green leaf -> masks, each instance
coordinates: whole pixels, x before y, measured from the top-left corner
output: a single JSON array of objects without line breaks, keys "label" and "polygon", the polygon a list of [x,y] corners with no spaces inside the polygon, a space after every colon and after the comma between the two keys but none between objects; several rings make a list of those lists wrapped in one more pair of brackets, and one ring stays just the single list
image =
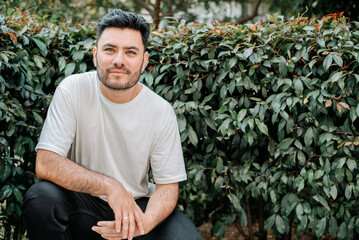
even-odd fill
[{"label": "green leaf", "polygon": [[301,203],[297,203],[299,204],[296,206],[296,214],[299,220],[303,220],[302,219],[303,216],[302,216],[304,212],[303,207]]},{"label": "green leaf", "polygon": [[338,239],[345,239],[345,238],[347,234],[347,226],[346,222],[343,222],[340,226],[339,228],[338,235],[337,234]]},{"label": "green leaf", "polygon": [[70,75],[74,72],[76,65],[75,63],[68,63],[70,64],[66,65],[65,72],[65,76],[69,76]]},{"label": "green leaf", "polygon": [[310,146],[312,143],[314,138],[314,134],[313,129],[311,126],[310,128],[308,128],[306,132],[304,137],[304,141],[306,146]]},{"label": "green leaf", "polygon": [[188,134],[190,142],[195,146],[197,146],[198,142],[197,134],[196,134],[191,125],[188,125]]},{"label": "green leaf", "polygon": [[345,191],[345,196],[347,200],[350,200],[352,196],[353,185],[350,184],[346,186]]},{"label": "green leaf", "polygon": [[319,222],[317,226],[316,227],[316,228],[315,232],[317,237],[320,238],[324,233],[326,226],[326,219],[327,221],[326,217],[323,217]]},{"label": "green leaf", "polygon": [[86,72],[87,68],[87,64],[83,62],[81,63],[80,63],[79,67],[79,71],[83,73]]},{"label": "green leaf", "polygon": [[209,101],[217,94],[215,93],[211,93],[210,95],[206,96],[203,100],[200,105],[203,106]]},{"label": "green leaf", "polygon": [[283,219],[280,215],[277,215],[276,217],[275,224],[276,222],[276,227],[278,231],[280,234],[284,234],[286,229],[285,225],[285,221]]},{"label": "green leaf", "polygon": [[241,207],[240,201],[237,196],[233,195],[235,194],[230,193],[228,196],[229,198],[236,210],[241,211],[242,209],[242,205]]},{"label": "green leaf", "polygon": [[343,67],[343,62],[342,58],[338,55],[337,54],[333,54],[333,58],[335,62],[338,66]]},{"label": "green leaf", "polygon": [[332,63],[333,59],[332,54],[328,54],[324,60],[323,65],[323,67],[325,71],[329,71],[328,70]]},{"label": "green leaf", "polygon": [[46,56],[48,52],[48,50],[46,44],[39,39],[34,38],[32,39],[39,48],[41,52],[43,55],[43,56],[47,57]]},{"label": "green leaf", "polygon": [[283,140],[283,142],[282,140],[278,146],[278,150],[287,150],[294,141],[296,139],[291,138],[287,138]]},{"label": "green leaf", "polygon": [[64,70],[66,66],[66,58],[65,57],[61,57],[60,56],[58,65],[59,69],[59,72],[62,72],[63,68]]},{"label": "green leaf", "polygon": [[334,201],[337,197],[337,195],[338,193],[336,185],[333,185],[330,190],[330,193]]},{"label": "green leaf", "polygon": [[234,57],[230,59],[229,64],[229,68],[232,69],[234,65],[235,65],[237,61],[237,57]]},{"label": "green leaf", "polygon": [[247,109],[241,109],[238,114],[237,117],[237,121],[238,123],[242,122],[242,121],[246,115],[247,113]]},{"label": "green leaf", "polygon": [[328,229],[329,227],[329,233],[331,237],[335,237],[338,231],[338,226],[336,218],[333,216],[331,216],[329,220],[329,224]]},{"label": "green leaf", "polygon": [[340,72],[338,72],[332,75],[330,79],[331,82],[333,83],[339,80],[342,76],[344,72],[342,71]]},{"label": "green leaf", "polygon": [[325,48],[325,42],[323,38],[319,38],[318,37],[317,42],[321,47]]},{"label": "green leaf", "polygon": [[211,233],[212,235],[218,237],[216,238],[222,239],[224,235],[226,230],[226,226],[225,226],[224,222],[220,221],[217,221],[213,226],[211,229]]},{"label": "green leaf", "polygon": [[17,201],[21,203],[23,199],[22,193],[18,190],[20,189],[15,188],[14,187],[13,192]]},{"label": "green leaf", "polygon": [[318,195],[316,195],[312,198],[319,202],[329,211],[330,211],[330,208],[326,200],[321,196],[317,194]]},{"label": "green leaf", "polygon": [[40,56],[36,55],[33,56],[36,66],[41,69],[42,69],[43,65],[43,63],[44,63],[46,62],[44,58]]},{"label": "green leaf", "polygon": [[267,230],[273,227],[276,219],[276,215],[274,214],[271,216],[266,220],[264,228]]},{"label": "green leaf", "polygon": [[179,130],[181,133],[185,130],[186,126],[187,122],[186,124],[186,119],[184,115],[182,114],[178,116],[177,119],[178,124],[179,128]]},{"label": "green leaf", "polygon": [[0,194],[0,200],[2,200],[6,199],[11,196],[11,195],[13,191],[9,185],[6,185],[1,189]]},{"label": "green leaf", "polygon": [[43,119],[41,115],[40,115],[36,112],[32,112],[35,119],[40,125],[43,125],[44,120]]},{"label": "green leaf", "polygon": [[73,60],[77,62],[82,60],[83,59],[85,54],[84,51],[76,51],[72,56]]},{"label": "green leaf", "polygon": [[349,170],[352,172],[357,168],[357,164],[355,160],[351,159],[347,159],[346,164]]},{"label": "green leaf", "polygon": [[249,48],[248,48],[245,50],[243,55],[245,59],[246,58],[247,59],[253,52],[253,47]]},{"label": "green leaf", "polygon": [[255,117],[255,121],[257,126],[261,132],[268,136],[269,136],[268,133],[268,127],[263,122],[256,118]]}]

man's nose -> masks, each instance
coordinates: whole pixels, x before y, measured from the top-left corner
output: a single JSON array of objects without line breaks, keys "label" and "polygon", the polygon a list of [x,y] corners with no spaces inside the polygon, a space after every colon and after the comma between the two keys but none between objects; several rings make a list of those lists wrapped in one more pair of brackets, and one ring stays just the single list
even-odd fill
[{"label": "man's nose", "polygon": [[114,66],[121,65],[124,63],[124,57],[122,52],[118,52],[113,60],[113,64]]}]

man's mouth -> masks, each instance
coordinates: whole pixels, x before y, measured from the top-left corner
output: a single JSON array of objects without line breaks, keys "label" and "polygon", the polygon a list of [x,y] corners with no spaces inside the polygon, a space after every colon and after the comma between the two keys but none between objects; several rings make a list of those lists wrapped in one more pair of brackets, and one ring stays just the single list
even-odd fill
[{"label": "man's mouth", "polygon": [[119,68],[111,67],[107,69],[108,74],[109,73],[118,74],[130,74],[130,71],[128,69],[124,68]]}]

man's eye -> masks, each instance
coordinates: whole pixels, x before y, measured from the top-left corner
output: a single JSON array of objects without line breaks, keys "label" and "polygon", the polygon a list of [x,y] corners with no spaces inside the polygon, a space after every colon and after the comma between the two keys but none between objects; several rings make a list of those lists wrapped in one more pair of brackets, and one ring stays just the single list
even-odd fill
[{"label": "man's eye", "polygon": [[108,52],[114,52],[114,49],[110,48],[107,48],[103,51]]},{"label": "man's eye", "polygon": [[128,51],[127,54],[131,56],[135,56],[136,54],[136,52],[132,51]]}]

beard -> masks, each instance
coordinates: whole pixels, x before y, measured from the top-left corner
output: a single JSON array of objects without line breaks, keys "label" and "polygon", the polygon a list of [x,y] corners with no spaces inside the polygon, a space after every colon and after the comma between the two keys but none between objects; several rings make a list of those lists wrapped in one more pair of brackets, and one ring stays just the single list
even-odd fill
[{"label": "beard", "polygon": [[[97,74],[100,81],[104,86],[110,89],[115,90],[124,90],[129,89],[136,85],[138,83],[141,73],[143,63],[142,61],[141,65],[138,70],[133,73],[127,68],[124,66],[112,66],[108,68],[105,69],[99,66],[97,59],[96,61],[97,65]],[[109,72],[114,70],[119,70],[126,73],[121,75],[123,76],[113,76],[110,80]],[[127,78],[127,81],[124,81],[125,78]]]}]

